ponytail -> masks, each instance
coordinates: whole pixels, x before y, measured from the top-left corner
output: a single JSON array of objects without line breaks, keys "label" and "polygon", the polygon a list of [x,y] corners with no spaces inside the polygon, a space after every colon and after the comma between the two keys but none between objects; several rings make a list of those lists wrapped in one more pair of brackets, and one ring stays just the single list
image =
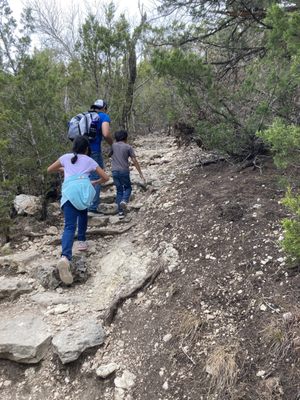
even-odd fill
[{"label": "ponytail", "polygon": [[71,163],[74,164],[75,164],[78,158],[78,154],[85,154],[89,155],[90,153],[89,139],[85,136],[81,136],[77,135],[73,142],[73,152],[74,156],[71,159]]},{"label": "ponytail", "polygon": [[76,152],[74,152],[74,155],[71,159],[71,163],[74,164],[75,164],[78,158],[78,156]]}]

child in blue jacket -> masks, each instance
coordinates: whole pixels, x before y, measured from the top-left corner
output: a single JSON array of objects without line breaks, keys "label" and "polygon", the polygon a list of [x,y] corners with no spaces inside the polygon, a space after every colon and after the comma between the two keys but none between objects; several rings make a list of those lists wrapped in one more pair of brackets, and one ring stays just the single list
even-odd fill
[{"label": "child in blue jacket", "polygon": [[[109,178],[102,168],[89,156],[90,152],[89,141],[87,137],[83,136],[77,136],[73,142],[73,153],[64,154],[56,161],[48,167],[47,172],[53,172],[64,171],[64,180],[62,188],[61,208],[64,214],[64,230],[62,236],[62,248],[61,257],[58,262],[57,266],[61,280],[66,284],[72,284],[73,278],[70,267],[70,262],[72,258],[72,249],[78,221],[78,238],[79,242],[78,246],[79,250],[83,251],[87,250],[86,235],[88,216],[88,208],[94,199],[95,193],[94,185],[106,182]],[[91,182],[89,178],[90,173],[95,171],[101,177]]]}]

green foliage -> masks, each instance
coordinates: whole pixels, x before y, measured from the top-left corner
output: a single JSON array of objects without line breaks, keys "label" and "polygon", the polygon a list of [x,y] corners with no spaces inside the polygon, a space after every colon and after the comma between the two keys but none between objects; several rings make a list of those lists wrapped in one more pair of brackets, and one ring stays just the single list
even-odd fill
[{"label": "green foliage", "polygon": [[[8,179],[4,172],[4,166],[3,161],[7,158],[8,140],[0,140],[0,154],[1,152],[0,168],[2,171],[2,178],[0,182],[0,244],[3,239],[8,241],[9,235],[9,231],[11,224],[10,214],[11,210],[11,206],[14,194],[13,187],[14,187],[13,182]],[[13,163],[12,157],[10,160],[10,167]]]},{"label": "green foliage", "polygon": [[212,82],[210,72],[210,68],[204,64],[202,58],[193,52],[183,51],[181,48],[168,51],[155,51],[152,60],[153,65],[157,72],[162,76],[168,75],[177,80],[177,82],[180,86],[181,90],[186,92],[191,91],[198,85],[202,86],[209,90]]},{"label": "green foliage", "polygon": [[286,168],[290,166],[300,165],[300,126],[294,125],[288,125],[284,123],[281,119],[275,119],[272,125],[267,129],[256,134],[259,136],[270,145],[272,151],[274,156],[274,160],[277,166],[281,168]]},{"label": "green foliage", "polygon": [[[279,119],[275,119],[272,125],[265,131],[258,132],[258,135],[269,144],[273,153],[274,161],[279,168],[298,167],[300,166],[300,126],[296,125],[288,125]],[[286,218],[281,222],[284,230],[284,238],[281,243],[283,248],[291,260],[298,262],[300,261],[300,194],[293,195],[291,189],[289,188],[282,202],[292,214],[291,218]]]},{"label": "green foliage", "polygon": [[80,39],[77,46],[81,56],[81,62],[86,81],[90,82],[90,96],[93,102],[95,98],[105,98],[110,103],[110,112],[112,119],[114,128],[118,128],[124,124],[124,119],[128,118],[128,113],[130,113],[133,96],[133,88],[136,78],[136,46],[143,30],[143,22],[131,33],[129,24],[124,15],[117,16],[115,5],[111,2],[106,6],[104,14],[104,22],[101,23],[97,17],[90,14],[80,30]]},{"label": "green foliage", "polygon": [[282,221],[282,225],[284,230],[284,238],[281,243],[283,248],[288,255],[291,261],[300,262],[300,195],[293,195],[290,189],[287,192],[285,197],[282,202],[293,214],[293,218],[287,218]]},{"label": "green foliage", "polygon": [[[259,136],[269,144],[273,153],[274,161],[279,168],[298,167],[300,166],[300,127],[295,125],[287,125],[281,119],[276,119],[270,127],[266,130],[258,133]],[[292,262],[293,261],[300,262],[300,195],[298,194],[294,195],[289,187],[282,203],[285,205],[292,215],[290,218],[285,218],[282,222],[284,233],[284,238],[281,243],[282,247]]]},{"label": "green foliage", "polygon": [[1,92],[0,97],[0,140],[7,144],[2,159],[2,170],[4,175],[11,183],[12,191],[30,193],[38,195],[45,194],[46,189],[45,178],[45,168],[58,157],[64,149],[67,142],[65,138],[66,122],[63,105],[64,98],[65,74],[63,65],[56,63],[51,52],[45,51],[26,58],[15,76],[2,74],[0,81]]}]

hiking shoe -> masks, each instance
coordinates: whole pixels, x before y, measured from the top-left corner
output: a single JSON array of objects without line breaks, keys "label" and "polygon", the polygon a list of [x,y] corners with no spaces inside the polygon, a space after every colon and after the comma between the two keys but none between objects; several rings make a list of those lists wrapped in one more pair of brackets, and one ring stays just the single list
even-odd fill
[{"label": "hiking shoe", "polygon": [[70,267],[70,263],[68,259],[64,256],[62,256],[60,260],[58,262],[57,266],[59,273],[60,278],[62,282],[68,285],[72,284],[73,282],[73,278]]},{"label": "hiking shoe", "polygon": [[123,211],[125,211],[127,208],[127,202],[123,200],[120,202],[120,206]]},{"label": "hiking shoe", "polygon": [[125,216],[124,212],[120,212],[118,213],[119,219],[120,220],[125,218]]},{"label": "hiking shoe", "polygon": [[78,250],[81,251],[87,251],[88,247],[88,245],[86,241],[79,241],[77,247]]}]

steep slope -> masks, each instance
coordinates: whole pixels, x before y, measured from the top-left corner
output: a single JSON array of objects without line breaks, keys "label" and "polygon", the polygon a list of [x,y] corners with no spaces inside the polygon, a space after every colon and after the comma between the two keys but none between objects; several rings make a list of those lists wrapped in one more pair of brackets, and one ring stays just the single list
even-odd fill
[{"label": "steep slope", "polygon": [[[297,306],[299,295],[299,277],[296,271],[287,267],[278,242],[281,232],[279,221],[285,214],[279,202],[282,194],[277,181],[277,172],[270,163],[261,169],[245,169],[240,172],[233,166],[223,161],[209,164],[217,158],[193,145],[177,148],[173,137],[157,134],[137,139],[135,145],[149,184],[145,191],[134,172],[135,193],[127,219],[121,223],[113,216],[90,220],[90,252],[85,256],[75,255],[75,265],[82,273],[82,280],[71,287],[55,287],[55,271],[48,275],[59,253],[59,232],[62,220],[52,206],[59,229],[39,225],[40,234],[29,240],[25,236],[12,256],[1,257],[1,273],[8,280],[22,272],[31,288],[10,297],[2,296],[1,318],[18,316],[28,312],[39,317],[48,327],[52,337],[83,321],[103,325],[106,336],[102,345],[91,342],[75,362],[61,363],[68,355],[57,355],[52,345],[47,346],[42,360],[37,364],[28,365],[0,359],[0,398],[32,400],[64,397],[71,400],[94,399],[120,400],[279,399],[295,399],[300,394],[298,356],[300,336]],[[109,185],[102,195],[103,201],[112,202],[113,190]],[[102,207],[106,213],[113,212],[113,205],[107,204]],[[47,286],[38,271],[46,270]],[[34,222],[23,217],[19,222],[23,224]],[[54,280],[53,287],[48,287],[50,274]]]}]

